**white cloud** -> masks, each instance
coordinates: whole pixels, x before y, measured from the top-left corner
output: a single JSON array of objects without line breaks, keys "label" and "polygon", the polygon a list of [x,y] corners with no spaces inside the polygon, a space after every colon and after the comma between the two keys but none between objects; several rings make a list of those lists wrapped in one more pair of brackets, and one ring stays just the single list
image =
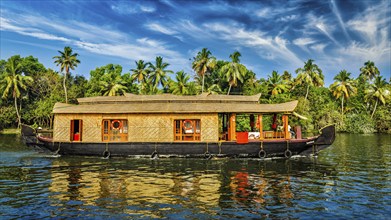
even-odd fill
[{"label": "white cloud", "polygon": [[169,28],[165,27],[164,27],[161,25],[157,23],[149,23],[145,25],[149,30],[155,31],[168,35],[173,35],[177,34],[177,32]]},{"label": "white cloud", "polygon": [[349,28],[353,31],[360,34],[363,39],[367,42],[372,45],[376,45],[380,41],[387,40],[389,39],[383,37],[382,31],[389,33],[390,27],[391,18],[389,15],[390,3],[385,1],[378,5],[372,6],[356,16],[355,18],[347,22]]},{"label": "white cloud", "polygon": [[348,40],[349,39],[350,39],[349,33],[348,35],[344,22],[345,21],[343,21],[338,8],[334,0],[331,0],[331,6],[332,10],[337,18],[340,25],[344,33]]},{"label": "white cloud", "polygon": [[[13,20],[0,17],[1,27],[0,31],[9,31],[39,39],[50,40],[55,40],[64,42],[68,44],[96,54],[99,54],[122,58],[128,60],[140,60],[138,59],[148,60],[153,59],[157,56],[163,56],[165,61],[178,66],[187,64],[187,59],[182,58],[181,54],[172,50],[168,47],[166,42],[159,41],[147,38],[129,39],[124,33],[111,29],[107,27],[97,26],[80,22],[70,21],[60,21],[52,20],[51,22],[47,19],[42,17],[29,15],[31,16],[17,16]],[[60,33],[69,37],[56,36],[54,33]]]},{"label": "white cloud", "polygon": [[285,22],[289,21],[296,20],[296,18],[298,18],[298,16],[293,14],[294,15],[289,15],[281,17],[277,20]]},{"label": "white cloud", "polygon": [[300,46],[306,46],[310,44],[312,44],[316,42],[316,40],[312,38],[308,38],[304,37],[306,38],[298,38],[294,40],[293,39],[293,44]]},{"label": "white cloud", "polygon": [[317,34],[311,31],[316,30],[317,30],[318,34],[319,32],[323,34],[332,41],[335,45],[340,46],[342,45],[333,37],[334,30],[335,32],[334,24],[328,24],[328,20],[323,17],[319,17],[314,15],[311,13],[307,15],[306,18],[308,25],[306,25],[304,31],[308,31],[310,36],[316,35]]},{"label": "white cloud", "polygon": [[141,11],[145,12],[150,13],[154,12],[156,9],[155,8],[150,6],[145,6],[141,5],[139,6]]},{"label": "white cloud", "polygon": [[147,13],[151,13],[156,11],[156,8],[151,5],[149,5],[137,4],[133,2],[129,2],[125,1],[124,2],[120,1],[118,2],[116,2],[110,6],[111,9],[117,13],[123,15],[140,13],[142,12]]},{"label": "white cloud", "polygon": [[[236,24],[231,24],[231,25],[219,23],[210,23],[203,26],[213,33],[212,34],[218,38],[225,40],[232,44],[241,46],[249,48],[260,54],[262,58],[272,60],[280,59],[288,61],[289,65],[295,66],[303,64],[302,62],[287,46],[289,42],[285,39],[277,36],[277,37],[266,36],[266,34],[257,30],[252,31],[248,31]],[[235,34],[232,34],[232,30],[235,30]]]},{"label": "white cloud", "polygon": [[323,52],[324,54],[324,50],[327,45],[328,44],[323,44],[319,43],[317,44],[311,45],[310,48],[318,53],[322,54]]},{"label": "white cloud", "polygon": [[22,35],[29,36],[41,39],[48,40],[54,40],[66,42],[70,42],[71,40],[66,38],[47,33],[45,33],[41,30],[37,28],[22,27],[17,24],[13,21],[0,17],[0,21],[1,25],[0,30],[4,31],[8,31],[15,32]]},{"label": "white cloud", "polygon": [[257,16],[261,18],[264,18],[270,16],[271,12],[271,9],[269,8],[264,8],[260,9],[254,12],[256,13],[253,13]]}]

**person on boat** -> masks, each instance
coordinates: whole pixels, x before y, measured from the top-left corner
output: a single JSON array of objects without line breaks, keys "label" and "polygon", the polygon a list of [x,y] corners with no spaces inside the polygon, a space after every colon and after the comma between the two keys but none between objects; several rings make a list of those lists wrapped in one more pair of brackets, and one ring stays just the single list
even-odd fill
[{"label": "person on boat", "polygon": [[295,138],[296,135],[294,131],[290,125],[288,123],[288,130],[291,134],[291,138]]}]

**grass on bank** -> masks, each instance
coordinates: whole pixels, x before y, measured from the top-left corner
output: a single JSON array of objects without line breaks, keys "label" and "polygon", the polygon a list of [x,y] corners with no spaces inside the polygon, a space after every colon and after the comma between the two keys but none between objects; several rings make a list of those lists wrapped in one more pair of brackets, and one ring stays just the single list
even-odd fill
[{"label": "grass on bank", "polygon": [[9,128],[1,130],[0,129],[0,134],[20,134],[20,129],[14,128]]}]

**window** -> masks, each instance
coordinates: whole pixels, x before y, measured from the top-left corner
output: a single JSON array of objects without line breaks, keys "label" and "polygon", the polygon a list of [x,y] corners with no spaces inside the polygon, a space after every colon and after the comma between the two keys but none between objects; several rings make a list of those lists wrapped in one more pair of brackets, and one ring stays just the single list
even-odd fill
[{"label": "window", "polygon": [[70,141],[82,141],[82,120],[71,120],[70,135]]},{"label": "window", "polygon": [[179,120],[174,120],[174,137],[175,141],[200,141],[201,139],[201,121],[198,119],[183,119]]},{"label": "window", "polygon": [[108,119],[102,121],[102,141],[109,142],[124,142],[128,140],[128,121],[124,119]]}]

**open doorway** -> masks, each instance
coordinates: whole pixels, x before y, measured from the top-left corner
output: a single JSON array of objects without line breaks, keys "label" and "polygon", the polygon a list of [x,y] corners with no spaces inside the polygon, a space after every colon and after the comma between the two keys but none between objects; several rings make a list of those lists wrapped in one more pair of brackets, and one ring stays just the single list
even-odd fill
[{"label": "open doorway", "polygon": [[81,141],[82,139],[82,120],[71,120],[71,125],[70,140],[73,141]]}]

